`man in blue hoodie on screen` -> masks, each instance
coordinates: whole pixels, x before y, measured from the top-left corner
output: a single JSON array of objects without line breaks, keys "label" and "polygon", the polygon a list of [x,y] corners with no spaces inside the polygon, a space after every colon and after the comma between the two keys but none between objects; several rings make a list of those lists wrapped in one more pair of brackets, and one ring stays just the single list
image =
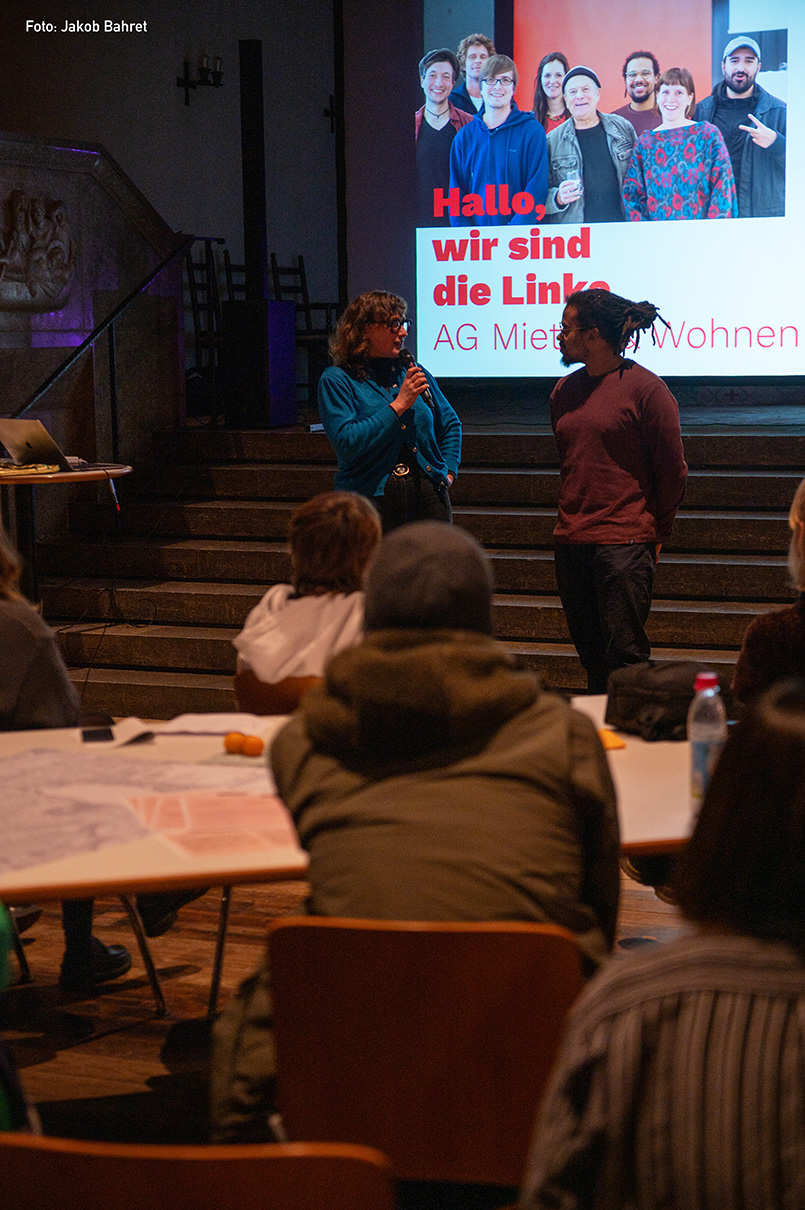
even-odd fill
[{"label": "man in blue hoodie on screen", "polygon": [[437,206],[441,200],[453,226],[489,226],[513,224],[529,224],[540,221],[548,187],[548,158],[545,132],[531,111],[520,111],[514,101],[517,82],[517,67],[507,55],[493,55],[486,61],[481,76],[481,87],[485,108],[457,133],[452,145],[450,189],[448,198],[434,200]]}]

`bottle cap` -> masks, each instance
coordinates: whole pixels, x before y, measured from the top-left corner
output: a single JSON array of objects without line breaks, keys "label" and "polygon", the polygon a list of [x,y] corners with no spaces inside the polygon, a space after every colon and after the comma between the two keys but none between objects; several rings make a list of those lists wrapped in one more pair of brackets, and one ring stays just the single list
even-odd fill
[{"label": "bottle cap", "polygon": [[693,691],[696,693],[709,689],[719,688],[718,674],[713,671],[702,671],[697,673]]}]

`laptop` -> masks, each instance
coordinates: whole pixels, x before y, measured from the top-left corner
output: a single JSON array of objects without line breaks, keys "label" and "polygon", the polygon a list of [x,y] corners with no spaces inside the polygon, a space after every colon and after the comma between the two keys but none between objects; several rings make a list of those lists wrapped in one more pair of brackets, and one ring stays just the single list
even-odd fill
[{"label": "laptop", "polygon": [[0,441],[16,465],[21,467],[36,464],[57,465],[61,471],[70,471],[83,464],[79,459],[68,460],[53,438],[39,420],[0,418]]}]

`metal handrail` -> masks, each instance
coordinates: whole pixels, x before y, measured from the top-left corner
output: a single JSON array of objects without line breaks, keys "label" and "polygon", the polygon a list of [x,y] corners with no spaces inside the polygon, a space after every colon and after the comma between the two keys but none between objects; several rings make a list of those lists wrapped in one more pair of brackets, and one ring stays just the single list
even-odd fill
[{"label": "metal handrail", "polygon": [[[62,375],[69,369],[96,340],[108,330],[139,295],[177,258],[187,252],[197,237],[193,235],[186,235],[171,253],[159,263],[155,269],[100,323],[96,326],[90,334],[14,413],[9,418],[18,418],[36,404]],[[119,456],[118,445],[118,433],[114,363],[114,332],[110,344],[110,407],[112,418],[113,460],[117,461]]]}]

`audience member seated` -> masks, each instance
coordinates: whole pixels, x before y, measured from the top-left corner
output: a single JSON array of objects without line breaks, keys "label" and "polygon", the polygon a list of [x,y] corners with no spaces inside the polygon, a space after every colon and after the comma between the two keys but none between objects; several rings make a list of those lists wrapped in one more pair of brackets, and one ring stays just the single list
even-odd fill
[{"label": "audience member seated", "polygon": [[786,677],[805,677],[805,479],[795,493],[789,516],[789,523],[792,533],[789,550],[788,566],[793,586],[799,593],[799,599],[793,606],[764,614],[754,619],[747,629],[731,686],[738,701],[747,703],[777,681]]},{"label": "audience member seated", "polygon": [[[80,716],[80,700],[69,676],[53,632],[19,592],[20,560],[4,533],[0,532],[0,730],[9,731],[78,726]],[[61,987],[70,991],[91,990],[95,985],[125,974],[131,966],[131,957],[125,947],[118,945],[107,946],[91,934],[93,900],[72,900],[63,902],[62,909],[65,949],[60,978]]]},{"label": "audience member seated", "polygon": [[691,934],[648,952],[613,961],[588,987],[572,1012],[562,1052],[542,1106],[520,1204],[523,1210],[629,1207],[633,1210],[765,1210],[805,1206],[805,728],[805,681],[784,681],[757,699],[730,737],[715,770],[694,835],[680,859],[676,880],[679,905],[695,927]]},{"label": "audience member seated", "polygon": [[233,642],[238,652],[235,687],[239,709],[260,715],[287,714],[297,709],[303,693],[320,682],[328,658],[359,640],[363,624],[363,576],[381,533],[379,514],[367,498],[352,492],[331,492],[318,495],[295,510],[289,528],[293,583],[274,585],[249,615],[243,630]]},{"label": "audience member seated", "polygon": [[77,726],[79,720],[80,706],[78,695],[70,679],[53,632],[22,596],[18,588],[21,571],[20,560],[5,534],[0,529],[0,730],[9,731]]},{"label": "audience member seated", "polygon": [[[20,560],[5,534],[0,529],[0,732],[78,726],[80,721],[80,702],[65,665],[54,633],[19,592]],[[91,899],[63,901],[62,908],[65,949],[59,983],[64,990],[78,993],[91,992],[96,985],[124,975],[131,968],[131,956],[123,945],[105,945],[91,933],[93,904]],[[148,936],[158,936],[176,920],[176,909],[204,891],[145,895],[138,897],[138,904]]]},{"label": "audience member seated", "polygon": [[[270,757],[279,792],[294,817],[301,842],[310,853],[310,913],[331,916],[442,921],[526,920],[561,924],[576,933],[590,973],[605,959],[613,946],[619,893],[618,832],[614,791],[604,753],[592,722],[541,686],[493,636],[491,568],[481,548],[466,532],[436,521],[399,527],[384,538],[367,577],[364,642],[331,660],[321,686],[311,690],[273,744]],[[271,1101],[273,1064],[269,975],[265,965],[242,988],[217,1025],[212,1095],[213,1132],[217,1141],[263,1138]]]}]

